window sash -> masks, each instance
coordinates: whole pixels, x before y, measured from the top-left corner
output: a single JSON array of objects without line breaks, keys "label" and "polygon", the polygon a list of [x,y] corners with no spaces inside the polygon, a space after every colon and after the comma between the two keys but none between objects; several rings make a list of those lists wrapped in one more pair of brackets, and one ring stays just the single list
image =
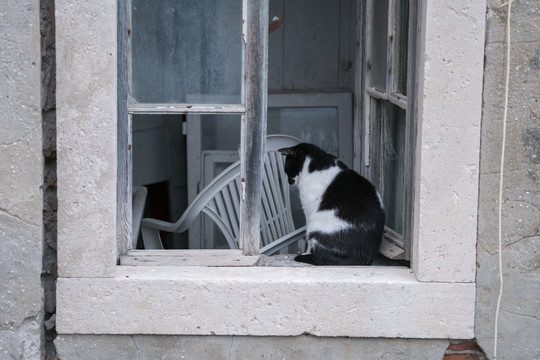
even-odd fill
[{"label": "window sash", "polygon": [[[190,103],[164,104],[134,103],[126,89],[132,89],[130,55],[131,44],[130,31],[131,25],[130,20],[131,2],[128,0],[124,15],[120,14],[119,23],[127,26],[128,41],[122,45],[122,32],[119,32],[119,69],[124,68],[126,63],[129,71],[119,84],[119,89],[124,89],[125,94],[120,90],[119,105],[123,110],[119,115],[119,172],[124,175],[118,184],[119,195],[119,223],[130,226],[119,226],[118,234],[121,239],[131,239],[131,183],[132,179],[131,146],[131,115],[138,114],[241,114],[241,173],[244,195],[240,207],[240,235],[239,244],[244,255],[255,255],[259,254],[260,202],[262,170],[266,133],[267,93],[268,25],[268,2],[260,1],[243,1],[243,27],[244,51],[242,67],[243,79],[241,87],[243,104],[206,104]],[[129,245],[125,245],[119,253],[125,254]]]},{"label": "window sash", "polygon": [[246,3],[233,0],[219,2],[204,0],[197,2],[170,0],[155,2],[143,0],[128,0],[129,4],[129,54],[129,68],[134,70],[129,79],[130,103],[168,103],[187,104],[197,98],[196,102],[210,101],[211,104],[221,101],[213,99],[226,95],[233,99],[234,103],[244,104],[244,73],[245,37],[242,33],[246,19],[245,10]]},{"label": "window sash", "polygon": [[[267,98],[267,74],[265,68],[267,61],[267,26],[259,26],[268,23],[268,4],[244,2],[244,20],[246,27],[244,34],[245,46],[245,58],[244,69],[246,81],[242,86],[245,98],[245,105],[239,104],[129,104],[127,111],[129,115],[136,114],[242,114],[241,145],[242,177],[246,196],[241,205],[241,233],[240,246],[246,255],[258,255],[259,233],[259,204],[257,200],[260,196],[260,183],[266,126]],[[368,86],[362,79],[361,95],[363,106],[362,126],[363,132],[355,141],[363,143],[364,156],[361,162],[362,172],[380,186],[382,179],[374,176],[381,173],[380,165],[374,166],[381,161],[371,149],[377,147],[375,132],[370,99],[386,101],[406,110],[406,164],[412,164],[411,146],[414,132],[410,107],[412,96],[407,97],[397,91],[394,55],[396,47],[393,43],[395,27],[394,10],[399,0],[389,0],[390,4],[388,11],[387,65],[393,71],[386,71],[386,90],[384,91]],[[412,234],[407,219],[403,219],[404,229],[403,235],[387,230],[384,235],[392,242],[405,249],[409,259],[409,240]],[[404,207],[403,214],[411,220],[407,210],[411,208],[412,165],[405,168],[404,192]],[[409,20],[408,78],[414,80],[411,57],[413,52],[413,21]],[[371,25],[369,17],[359,17],[360,28],[365,35],[360,44],[370,42],[369,31]],[[369,46],[365,46],[365,53],[358,57],[363,59],[364,79],[369,78]],[[364,0],[359,5],[359,14],[370,14],[364,10],[373,0]],[[124,184],[125,202],[131,200],[131,184]],[[121,160],[129,166],[128,177],[131,182],[131,155],[129,151],[129,161]],[[412,94],[411,81],[407,81],[407,94]],[[119,232],[130,232],[131,225]],[[409,10],[413,15],[414,6],[413,1]]]},{"label": "window sash", "polygon": [[269,1],[244,1],[247,28],[244,34],[246,44],[245,67],[246,81],[245,85],[246,107],[246,112],[241,125],[241,173],[245,194],[240,205],[240,239],[239,244],[245,256],[259,255],[260,233],[260,204],[266,133],[268,86],[268,25]]},{"label": "window sash", "polygon": [[373,54],[370,53],[374,39],[372,19],[373,5],[376,0],[364,0],[359,3],[358,15],[360,23],[359,31],[361,39],[358,52],[359,63],[364,75],[358,90],[360,95],[361,111],[357,134],[363,156],[359,159],[361,172],[375,183],[380,190],[384,184],[383,173],[383,159],[380,151],[382,147],[379,121],[382,117],[377,118],[376,109],[376,102],[392,104],[404,110],[406,114],[405,120],[404,173],[402,185],[403,189],[402,200],[402,213],[403,233],[398,233],[386,226],[384,238],[403,249],[405,258],[410,261],[410,240],[412,236],[413,192],[414,148],[416,128],[415,124],[414,91],[413,80],[415,79],[414,56],[416,49],[416,30],[415,23],[416,1],[409,2],[407,45],[407,84],[405,94],[399,92],[399,61],[397,61],[399,46],[398,41],[402,39],[397,34],[396,17],[400,13],[396,10],[402,0],[388,0],[388,11],[386,45],[386,82],[384,91],[372,85],[370,72],[374,70],[371,65]]}]

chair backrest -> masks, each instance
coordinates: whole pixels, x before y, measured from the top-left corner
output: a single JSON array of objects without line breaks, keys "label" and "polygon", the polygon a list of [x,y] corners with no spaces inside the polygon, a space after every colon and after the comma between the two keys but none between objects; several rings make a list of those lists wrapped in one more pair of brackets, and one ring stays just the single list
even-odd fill
[{"label": "chair backrest", "polygon": [[[261,199],[261,247],[265,246],[278,239],[294,231],[295,227],[291,213],[289,184],[284,172],[284,159],[277,149],[294,146],[301,141],[289,135],[268,135],[266,141],[265,161],[263,169]],[[217,176],[217,180],[232,171],[238,171],[238,176],[230,181],[209,201],[202,211],[212,219],[223,233],[230,248],[235,249],[239,248],[238,240],[240,236],[239,222],[240,217],[239,213],[241,190],[239,169],[235,169],[233,165]],[[241,162],[236,162],[237,167]]]},{"label": "chair backrest", "polygon": [[207,214],[215,223],[223,233],[228,243],[231,248],[237,248],[235,239],[239,238],[238,220],[234,221],[232,219],[239,219],[240,187],[240,162],[236,162],[223,171],[204,188],[187,208],[179,219],[174,223],[169,222],[156,219],[146,218],[142,220],[141,230],[145,249],[162,249],[163,247],[160,237],[159,231],[179,233],[186,231],[196,218],[202,213]]},{"label": "chair backrest", "polygon": [[[159,239],[159,231],[176,232],[182,232],[188,229],[191,224],[201,212],[209,216],[222,232],[230,248],[237,249],[240,232],[239,226],[241,189],[240,176],[240,161],[237,161],[222,172],[207,185],[197,196],[177,222],[173,223],[152,219],[143,219],[142,230],[145,248],[163,248]],[[265,163],[264,162],[261,207],[261,247],[266,245],[290,233],[295,230],[291,211],[288,179],[284,175],[284,160],[282,156],[277,150],[284,147],[291,147],[301,142],[297,138],[285,135],[268,135],[266,144]]]},{"label": "chair backrest", "polygon": [[146,187],[138,185],[140,186],[133,186],[132,191],[132,249],[137,249],[137,243],[140,231],[141,222],[143,217],[144,208],[146,203],[147,195],[148,191]]},{"label": "chair backrest", "polygon": [[301,142],[294,137],[283,135],[269,135],[267,138],[265,160],[263,171],[263,177],[261,205],[261,247],[265,246],[278,239],[294,231],[295,227],[291,211],[290,195],[289,184],[285,175],[284,168],[284,157],[277,150],[281,148],[294,146]]}]

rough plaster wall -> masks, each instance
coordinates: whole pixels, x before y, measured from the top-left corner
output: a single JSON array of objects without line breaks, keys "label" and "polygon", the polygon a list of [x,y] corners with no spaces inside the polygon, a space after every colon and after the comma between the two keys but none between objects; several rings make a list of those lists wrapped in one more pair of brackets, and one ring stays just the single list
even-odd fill
[{"label": "rough plaster wall", "polygon": [[[512,7],[511,38],[512,44],[511,67],[504,180],[503,209],[503,269],[504,289],[499,320],[498,359],[527,359],[540,358],[540,135],[540,0],[515,0]],[[479,216],[477,260],[477,291],[476,334],[477,340],[488,356],[492,359],[495,309],[499,290],[497,239],[498,224],[497,220],[499,175],[501,149],[503,105],[504,101],[505,29],[507,7],[497,0],[488,0],[487,21],[481,161]]]},{"label": "rough plaster wall", "polygon": [[90,359],[111,360],[134,359],[142,360],[165,359],[186,359],[209,360],[219,359],[240,360],[249,359],[326,360],[330,359],[351,360],[379,360],[442,359],[449,341],[439,340],[377,339],[341,338],[320,338],[306,335],[294,337],[199,336],[138,336],[60,335],[56,341],[59,356],[63,360],[77,359],[81,360]]},{"label": "rough plaster wall", "polygon": [[40,90],[40,43],[39,0],[10,0],[2,2],[0,9],[0,107],[0,180],[0,272],[2,279],[0,287],[0,359],[40,359],[42,351],[43,292],[40,279],[42,263],[42,198],[41,187],[43,179],[42,136]]}]

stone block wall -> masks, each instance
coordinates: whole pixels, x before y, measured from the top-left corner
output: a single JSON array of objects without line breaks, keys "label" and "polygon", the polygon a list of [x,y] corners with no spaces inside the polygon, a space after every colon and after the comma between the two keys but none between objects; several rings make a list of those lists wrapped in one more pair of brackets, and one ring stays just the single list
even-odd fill
[{"label": "stone block wall", "polygon": [[[511,50],[509,100],[504,177],[502,240],[503,277],[504,283],[498,330],[497,359],[530,359],[540,357],[540,320],[538,316],[540,308],[540,100],[540,2],[532,0],[513,1],[511,17]],[[485,56],[480,187],[478,240],[477,247],[477,296],[475,336],[489,358],[493,358],[494,332],[494,321],[499,290],[498,249],[498,213],[499,179],[503,122],[505,47],[505,31],[507,15],[507,6],[496,0],[488,0]]]},{"label": "stone block wall", "polygon": [[42,332],[44,298],[41,282],[43,226],[42,186],[43,182],[42,129],[40,82],[40,12],[39,0],[9,0],[1,2],[0,11],[0,233],[0,359],[40,359],[42,354]]}]

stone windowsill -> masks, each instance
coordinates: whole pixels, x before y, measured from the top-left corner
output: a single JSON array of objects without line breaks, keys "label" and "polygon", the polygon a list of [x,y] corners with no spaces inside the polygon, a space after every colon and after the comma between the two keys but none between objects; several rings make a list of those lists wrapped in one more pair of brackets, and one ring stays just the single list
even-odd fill
[{"label": "stone windowsill", "polygon": [[402,267],[315,267],[311,266],[291,267],[259,266],[249,267],[151,266],[117,266],[115,276],[108,278],[58,278],[58,298],[57,331],[61,334],[131,334],[291,336],[306,333],[318,336],[435,338],[473,338],[474,325],[475,283],[461,283],[418,282],[411,269]]}]

